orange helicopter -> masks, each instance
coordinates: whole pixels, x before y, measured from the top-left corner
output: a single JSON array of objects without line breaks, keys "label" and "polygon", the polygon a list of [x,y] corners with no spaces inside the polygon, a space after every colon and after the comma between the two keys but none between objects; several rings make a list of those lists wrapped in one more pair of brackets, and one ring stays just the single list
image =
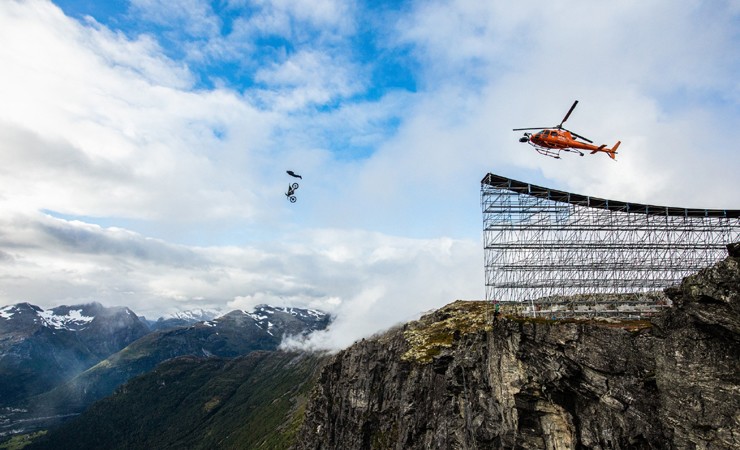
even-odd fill
[{"label": "orange helicopter", "polygon": [[[561,151],[577,153],[584,157],[584,153],[580,150],[586,150],[593,154],[600,152],[606,153],[610,158],[614,160],[621,141],[618,141],[613,148],[607,148],[605,144],[600,146],[590,145],[594,142],[562,127],[563,123],[567,120],[578,103],[577,99],[559,125],[552,127],[538,127],[513,129],[513,131],[536,130],[542,130],[534,134],[527,132],[518,140],[523,143],[529,143],[541,154],[559,159]],[[580,139],[586,142],[581,142],[575,139]]]}]

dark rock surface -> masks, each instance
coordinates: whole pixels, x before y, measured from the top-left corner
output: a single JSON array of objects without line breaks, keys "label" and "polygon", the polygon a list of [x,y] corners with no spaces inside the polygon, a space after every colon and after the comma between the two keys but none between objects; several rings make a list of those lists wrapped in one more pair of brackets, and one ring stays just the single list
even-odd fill
[{"label": "dark rock surface", "polygon": [[493,322],[490,304],[459,301],[373,339],[364,340],[337,354],[324,368],[311,399],[295,449],[644,449],[740,449],[740,258],[731,257],[684,280],[680,286],[665,291],[675,306],[651,322],[552,321],[504,316]]}]

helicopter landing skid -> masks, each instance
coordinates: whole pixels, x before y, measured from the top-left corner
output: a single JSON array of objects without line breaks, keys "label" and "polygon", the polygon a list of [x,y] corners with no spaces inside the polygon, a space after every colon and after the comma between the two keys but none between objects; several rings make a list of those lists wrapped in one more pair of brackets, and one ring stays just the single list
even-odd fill
[{"label": "helicopter landing skid", "polygon": [[537,152],[543,155],[551,157],[555,159],[560,159],[560,152],[563,151],[567,152],[576,153],[580,155],[580,156],[584,156],[584,153],[579,150],[571,148],[551,148],[539,146],[529,141],[528,143],[534,147]]}]

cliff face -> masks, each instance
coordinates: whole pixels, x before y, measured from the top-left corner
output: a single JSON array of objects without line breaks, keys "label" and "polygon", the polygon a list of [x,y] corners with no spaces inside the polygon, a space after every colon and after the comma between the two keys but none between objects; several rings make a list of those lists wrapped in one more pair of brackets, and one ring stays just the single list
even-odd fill
[{"label": "cliff face", "polygon": [[310,401],[296,449],[460,449],[501,448],[540,449],[740,449],[740,258],[730,258],[683,281],[682,286],[666,290],[675,307],[651,322],[552,321],[502,317],[493,323],[490,305],[480,302],[457,302],[381,336],[361,341],[335,356],[324,369]]}]

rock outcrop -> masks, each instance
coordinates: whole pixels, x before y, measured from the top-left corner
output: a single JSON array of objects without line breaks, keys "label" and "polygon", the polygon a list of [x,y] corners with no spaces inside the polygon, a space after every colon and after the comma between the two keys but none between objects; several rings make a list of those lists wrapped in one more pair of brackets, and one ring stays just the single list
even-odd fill
[{"label": "rock outcrop", "polygon": [[740,257],[729,258],[684,280],[680,286],[665,291],[675,306],[651,321],[554,321],[503,316],[494,321],[490,304],[460,301],[373,339],[364,340],[335,355],[322,372],[307,409],[305,420],[295,449],[611,449],[740,449]]}]

